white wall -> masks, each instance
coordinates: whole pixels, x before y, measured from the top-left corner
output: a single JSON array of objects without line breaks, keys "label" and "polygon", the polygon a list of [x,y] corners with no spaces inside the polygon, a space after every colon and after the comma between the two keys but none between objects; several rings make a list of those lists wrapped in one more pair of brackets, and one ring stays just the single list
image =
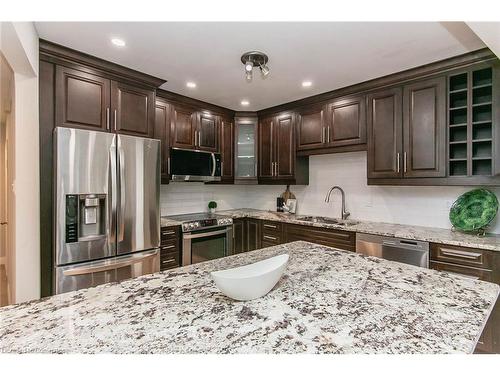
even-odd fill
[{"label": "white wall", "polygon": [[[448,218],[449,207],[460,194],[473,188],[469,187],[414,187],[368,186],[366,175],[366,152],[310,156],[310,182],[308,186],[292,186],[291,191],[295,193],[298,200],[298,213],[338,217],[340,212],[340,194],[334,191],[329,205],[323,201],[330,186],[339,185],[346,191],[346,205],[351,214],[351,218],[365,220],[446,228],[451,228]],[[276,197],[284,191],[284,186],[230,186],[226,187],[214,186],[207,187],[200,184],[177,183],[162,186],[161,197],[162,215],[205,211],[209,200],[216,200],[222,209],[246,207],[275,210]],[[500,220],[496,220],[490,231],[500,233]],[[500,198],[500,188],[491,188],[497,194]]]},{"label": "white wall", "polygon": [[38,116],[39,111],[38,98],[38,36],[33,24],[29,22],[1,22],[0,27],[1,42],[0,50],[14,71],[15,75],[15,110],[14,129],[11,140],[11,147],[14,151],[13,159],[14,167],[13,175],[14,179],[12,190],[14,197],[14,220],[12,224],[14,249],[15,261],[15,302],[20,302],[40,297],[40,246],[39,223],[39,142],[38,131],[39,127]]}]

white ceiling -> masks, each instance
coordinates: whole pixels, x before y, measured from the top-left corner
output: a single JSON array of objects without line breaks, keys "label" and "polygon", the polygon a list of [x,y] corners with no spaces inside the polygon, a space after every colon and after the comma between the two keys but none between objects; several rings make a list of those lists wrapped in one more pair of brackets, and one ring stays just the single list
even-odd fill
[{"label": "white ceiling", "polygon": [[[103,23],[93,22],[37,22],[36,27],[40,37],[167,80],[161,88],[236,110],[257,110],[353,84],[471,51],[484,47],[483,42],[462,22],[447,23],[441,22],[392,22],[262,23],[236,22],[232,23],[110,22]],[[271,73],[265,80],[261,79],[260,72],[254,68],[254,80],[250,83],[246,82],[240,56],[248,50],[260,50],[268,54]],[[126,46],[121,49],[110,43],[112,36],[126,40]],[[302,80],[312,80],[313,86],[306,89],[301,86]],[[194,90],[186,87],[186,81],[194,81],[198,85]],[[244,98],[251,104],[244,108],[240,103]]]}]

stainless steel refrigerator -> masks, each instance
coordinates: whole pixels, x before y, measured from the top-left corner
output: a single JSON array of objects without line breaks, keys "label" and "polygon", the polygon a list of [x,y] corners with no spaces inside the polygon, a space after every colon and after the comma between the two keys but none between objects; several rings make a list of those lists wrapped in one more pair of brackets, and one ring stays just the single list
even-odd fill
[{"label": "stainless steel refrigerator", "polygon": [[55,247],[55,290],[56,294],[134,277],[159,271],[160,222],[159,203],[160,175],[160,142],[156,140],[115,134],[57,127],[55,131],[55,192],[56,196],[55,219],[56,236]]}]

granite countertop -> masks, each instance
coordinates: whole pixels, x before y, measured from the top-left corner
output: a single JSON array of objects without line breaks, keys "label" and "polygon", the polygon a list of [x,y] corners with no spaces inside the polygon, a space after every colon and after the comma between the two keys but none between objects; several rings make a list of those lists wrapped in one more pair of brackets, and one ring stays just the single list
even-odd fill
[{"label": "granite countertop", "polygon": [[[345,225],[318,223],[303,221],[297,219],[298,216],[305,216],[246,208],[232,210],[218,211],[217,214],[230,216],[236,218],[250,217],[265,220],[284,222],[319,227],[336,229],[348,231],[411,239],[431,242],[489,250],[500,251],[500,235],[492,234],[488,234],[484,236],[465,234],[448,229],[420,226],[396,224],[355,220],[346,220],[354,225]],[[162,226],[166,226],[167,221],[171,225],[180,225],[180,223],[172,220],[167,217],[162,217]]]},{"label": "granite countertop", "polygon": [[[499,285],[465,278],[449,274],[357,254],[299,241],[124,281],[64,294],[0,309],[0,352],[31,353],[341,353],[472,353],[498,294]],[[237,302],[222,296],[209,276],[210,271],[246,264],[283,253],[290,253],[290,261],[282,278],[269,294],[253,301]]]}]

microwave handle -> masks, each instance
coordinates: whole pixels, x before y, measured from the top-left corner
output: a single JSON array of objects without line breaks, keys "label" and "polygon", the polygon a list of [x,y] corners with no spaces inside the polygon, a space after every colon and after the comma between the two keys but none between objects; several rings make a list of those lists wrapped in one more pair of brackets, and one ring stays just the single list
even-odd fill
[{"label": "microwave handle", "polygon": [[211,176],[215,176],[216,168],[216,161],[215,154],[213,153],[211,153],[212,165],[212,169]]}]

